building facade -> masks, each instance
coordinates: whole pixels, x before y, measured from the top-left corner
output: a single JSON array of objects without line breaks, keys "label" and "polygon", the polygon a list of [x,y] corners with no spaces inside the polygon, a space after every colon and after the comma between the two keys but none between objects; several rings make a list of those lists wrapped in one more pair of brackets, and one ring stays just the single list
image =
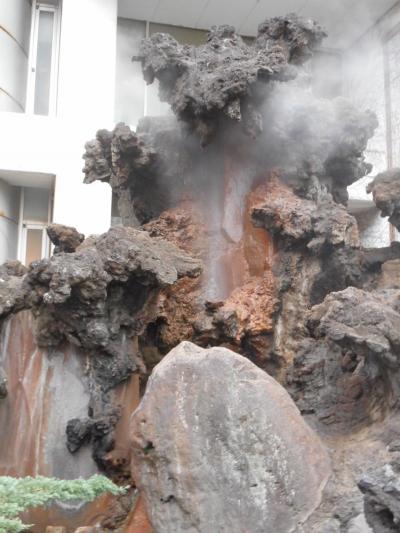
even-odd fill
[{"label": "building facade", "polygon": [[[203,1],[79,0],[3,0],[0,4],[0,212],[0,261],[17,258],[26,263],[51,253],[44,227],[51,221],[74,226],[87,235],[107,231],[112,219],[112,197],[109,185],[98,183],[84,186],[82,173],[84,144],[100,128],[112,128],[116,122],[124,121],[134,127],[143,115],[169,114],[169,107],[158,99],[156,85],[145,87],[139,64],[131,61],[142,38],[158,31],[170,32],[180,42],[195,44],[203,42],[211,23],[233,22],[233,11],[244,21],[238,29],[250,39],[257,20],[282,13],[279,1],[272,11],[265,12],[250,10],[247,2],[236,2],[231,11],[221,9],[226,0],[210,2]],[[329,43],[329,49],[323,50],[314,59],[315,91],[323,97],[349,96],[357,106],[373,108],[380,120],[380,127],[369,147],[369,155],[375,165],[374,173],[400,164],[400,99],[397,87],[400,79],[396,54],[400,46],[400,4],[384,0],[372,19],[364,22],[363,33],[335,41],[334,36]],[[351,209],[359,220],[364,243],[369,246],[385,246],[397,235],[379,215],[364,190],[368,178],[351,187]],[[289,6],[285,11],[296,10],[296,0]],[[306,13],[318,19],[318,13]]]}]

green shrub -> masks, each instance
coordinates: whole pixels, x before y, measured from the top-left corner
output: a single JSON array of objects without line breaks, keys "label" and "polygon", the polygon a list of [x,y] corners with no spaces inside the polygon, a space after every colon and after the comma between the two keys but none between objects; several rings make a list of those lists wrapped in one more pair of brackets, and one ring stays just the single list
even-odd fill
[{"label": "green shrub", "polygon": [[18,533],[30,526],[22,523],[18,516],[22,512],[30,508],[42,506],[53,500],[64,501],[78,500],[82,502],[90,502],[103,493],[108,492],[115,495],[123,493],[124,489],[119,488],[110,480],[104,476],[96,475],[89,479],[63,480],[39,476],[19,478],[5,476],[0,478],[0,533]]}]

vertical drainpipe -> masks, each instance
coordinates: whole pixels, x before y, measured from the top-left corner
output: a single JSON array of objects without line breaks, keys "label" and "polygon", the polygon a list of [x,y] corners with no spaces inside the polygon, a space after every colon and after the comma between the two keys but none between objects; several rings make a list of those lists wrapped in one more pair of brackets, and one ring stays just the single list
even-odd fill
[{"label": "vertical drainpipe", "polygon": [[22,248],[23,242],[22,234],[23,230],[23,222],[24,200],[24,187],[21,187],[20,190],[19,214],[18,223],[18,230],[17,253],[17,259],[22,262],[23,262],[24,258],[23,257],[23,252]]}]

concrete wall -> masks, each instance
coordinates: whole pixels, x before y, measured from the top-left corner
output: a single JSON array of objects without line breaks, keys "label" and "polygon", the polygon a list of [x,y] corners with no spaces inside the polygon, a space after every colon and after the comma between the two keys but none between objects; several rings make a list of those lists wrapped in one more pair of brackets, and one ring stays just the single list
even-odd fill
[{"label": "concrete wall", "polygon": [[[373,139],[369,142],[367,154],[367,158],[374,166],[371,177],[367,177],[350,187],[351,197],[361,199],[369,198],[364,190],[372,176],[387,169],[389,165],[387,139],[387,101],[385,93],[385,66],[384,43],[387,36],[400,22],[400,1],[344,54],[344,75],[345,81],[344,85],[345,95],[353,101],[356,106],[362,109],[370,109],[376,113],[379,121],[379,127]],[[398,98],[400,104],[400,92]]]},{"label": "concrete wall", "polygon": [[11,186],[0,178],[0,264],[1,264],[8,259],[14,259],[17,257],[18,235],[19,200],[20,198],[20,188]]},{"label": "concrete wall", "polygon": [[26,84],[27,80],[28,60],[31,11],[30,5],[28,0],[1,0],[0,7],[0,111],[7,111],[22,112],[25,108]]},{"label": "concrete wall", "polygon": [[[392,144],[388,134],[391,129],[389,121],[400,122],[400,108],[400,94],[398,90],[391,91],[396,99],[396,104],[391,110],[388,106],[387,89],[389,85],[387,57],[385,53],[385,43],[389,34],[400,24],[400,2],[399,2],[358,40],[344,55],[344,94],[359,108],[364,110],[369,109],[375,112],[379,122],[379,126],[373,138],[369,142],[366,154],[368,162],[373,163],[373,169],[370,175],[358,181],[349,188],[350,199],[369,200],[373,206],[371,196],[366,193],[366,186],[377,173],[385,171],[391,164],[390,152]],[[358,216],[363,245],[373,247],[389,245],[390,240],[390,232],[388,220],[380,217],[378,212],[373,207]],[[394,52],[397,58],[400,53],[400,40],[398,40],[399,50]],[[400,138],[396,138],[394,144],[400,144]],[[400,130],[396,136],[400,136]]]},{"label": "concrete wall", "polygon": [[86,234],[104,232],[110,227],[111,213],[111,188],[106,184],[99,183],[88,185],[82,184],[83,176],[81,171],[83,166],[82,156],[85,142],[93,137],[99,128],[112,128],[114,123],[114,102],[117,16],[117,0],[79,0],[79,8],[75,0],[64,0],[62,14],[57,114],[61,159],[57,166],[54,205],[54,221],[73,225]]}]

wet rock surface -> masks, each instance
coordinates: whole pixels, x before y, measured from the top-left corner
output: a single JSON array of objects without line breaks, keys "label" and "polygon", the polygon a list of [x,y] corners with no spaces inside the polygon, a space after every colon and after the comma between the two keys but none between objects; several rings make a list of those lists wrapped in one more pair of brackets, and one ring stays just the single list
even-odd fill
[{"label": "wet rock surface", "polygon": [[294,404],[284,389],[269,376],[243,357],[222,348],[203,350],[188,342],[181,344],[166,356],[153,372],[141,403],[132,418],[131,432],[133,451],[133,476],[143,491],[148,506],[150,518],[155,531],[242,531],[263,532],[267,530],[285,533],[298,530],[298,525],[306,519],[319,503],[322,490],[330,473],[328,457],[318,438],[304,422]]}]

